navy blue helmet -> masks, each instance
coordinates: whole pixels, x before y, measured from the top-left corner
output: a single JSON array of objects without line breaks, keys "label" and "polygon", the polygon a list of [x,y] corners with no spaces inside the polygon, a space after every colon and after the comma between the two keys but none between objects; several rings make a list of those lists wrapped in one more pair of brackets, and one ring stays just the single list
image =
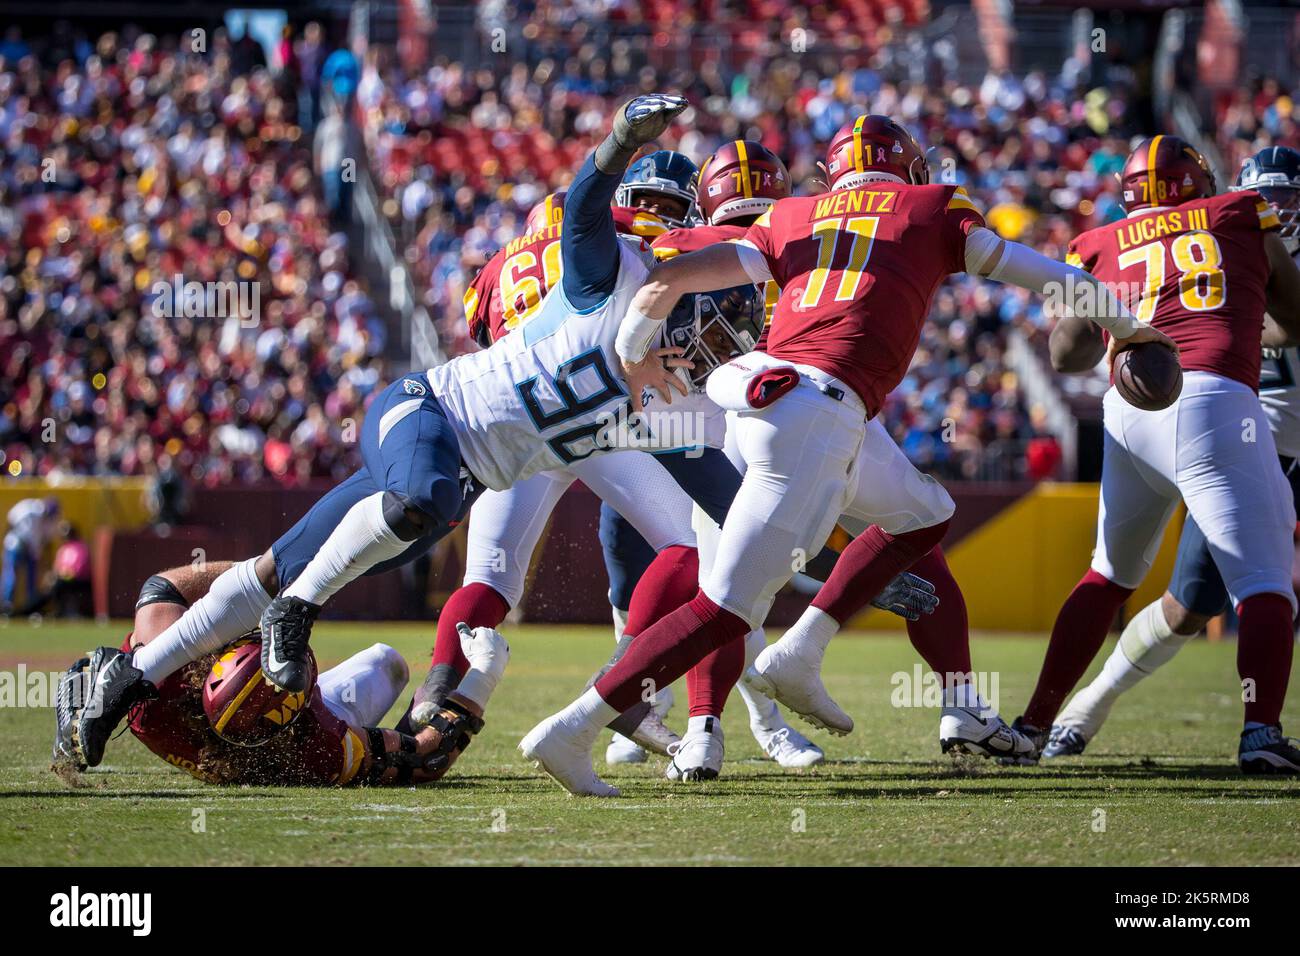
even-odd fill
[{"label": "navy blue helmet", "polygon": [[694,387],[702,388],[708,376],[715,368],[754,348],[765,322],[765,296],[762,288],[750,284],[727,289],[685,295],[680,299],[667,319],[665,334],[667,345],[685,349],[685,357],[694,363],[692,368],[684,371]]},{"label": "navy blue helmet", "polygon": [[1280,235],[1285,239],[1300,239],[1300,152],[1287,147],[1273,146],[1261,150],[1244,162],[1233,186],[1234,190],[1251,189],[1259,192],[1263,198],[1276,208],[1281,224]]},{"label": "navy blue helmet", "polygon": [[694,217],[695,205],[694,185],[698,170],[694,163],[683,154],[669,150],[659,150],[634,161],[625,174],[615,194],[615,203],[620,206],[637,207],[644,197],[664,196],[676,201],[682,208],[681,215],[674,215],[661,208],[653,210],[673,227],[682,227]]}]

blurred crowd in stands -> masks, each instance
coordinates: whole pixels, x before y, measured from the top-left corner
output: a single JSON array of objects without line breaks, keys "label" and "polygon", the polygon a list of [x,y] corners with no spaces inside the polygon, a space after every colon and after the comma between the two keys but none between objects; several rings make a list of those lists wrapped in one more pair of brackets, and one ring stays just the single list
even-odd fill
[{"label": "blurred crowd in stands", "polygon": [[[978,86],[957,83],[955,47],[947,37],[865,49],[798,53],[759,38],[736,37],[686,66],[622,39],[596,41],[583,4],[538,3],[531,21],[509,28],[510,68],[474,68],[438,59],[424,72],[409,76],[379,50],[366,59],[358,86],[358,104],[386,213],[401,238],[445,348],[453,354],[470,349],[459,304],[466,283],[492,252],[521,231],[524,214],[548,191],[563,187],[604,130],[611,109],[633,92],[655,89],[684,90],[695,106],[663,142],[699,163],[723,142],[737,138],[758,139],[786,159],[799,194],[820,190],[817,163],[836,128],[861,111],[900,117],[932,151],[932,177],[966,184],[997,230],[1060,258],[1074,232],[1121,214],[1113,178],[1127,152],[1128,74],[1113,70],[1106,86],[1083,85],[1077,65],[1067,62],[1058,76],[990,74]],[[1029,408],[1004,357],[1011,328],[1039,337],[1048,323],[1039,305],[1017,291],[959,280],[941,292],[911,373],[885,409],[888,427],[914,461],[942,477],[995,479],[1054,477],[1060,456],[1042,426],[1042,410]],[[492,3],[479,8],[484,33],[501,29]],[[583,8],[583,28],[559,29]],[[769,13],[790,13],[778,2]],[[894,4],[904,23],[911,14]],[[737,4],[715,4],[734,13]]]},{"label": "blurred crowd in stands", "polygon": [[[310,131],[321,111],[319,84],[327,53],[317,27],[280,51],[280,62],[267,65],[260,43],[221,32],[166,42],[129,30],[88,40],[64,31],[29,42],[12,28],[0,44],[0,448],[8,475],[154,475],[159,500],[179,501],[176,485],[343,477],[359,459],[349,424],[359,422],[367,395],[382,383],[385,330],[363,286],[350,271],[347,242],[331,223],[312,163]],[[183,284],[204,283],[192,294]]]},{"label": "blurred crowd in stands", "polygon": [[[349,262],[340,127],[357,119],[381,202],[448,355],[471,350],[460,304],[466,284],[494,251],[522,231],[526,211],[548,192],[565,186],[623,98],[648,89],[683,91],[695,106],[662,143],[700,161],[730,138],[758,138],[787,161],[798,193],[817,191],[823,145],[845,119],[867,110],[901,118],[932,151],[932,178],[966,184],[996,230],[1061,258],[1073,233],[1122,215],[1115,183],[1132,135],[1133,73],[1122,66],[1065,62],[1057,74],[992,72],[974,82],[958,69],[957,39],[935,31],[927,41],[902,29],[928,16],[923,0],[870,0],[838,6],[840,20],[814,22],[784,0],[714,0],[700,5],[660,4],[646,21],[635,4],[548,0],[511,7],[495,0],[477,5],[482,50],[504,37],[504,51],[476,66],[431,53],[427,69],[403,71],[392,49],[372,46],[361,59],[329,45],[317,24],[286,33],[273,49],[216,31],[201,54],[129,30],[90,41],[58,32],[30,45],[12,29],[0,44],[0,448],[10,473],[158,474],[185,483],[338,478],[356,463],[345,432],[384,377],[385,327]],[[998,479],[1056,477],[1061,455],[1007,360],[1013,336],[1041,344],[1052,318],[1022,292],[958,278],[940,292],[911,372],[884,410],[888,427],[913,461],[945,478]],[[1268,142],[1299,144],[1291,90],[1263,78],[1222,103],[1214,119],[1227,166]],[[256,282],[259,315],[160,318],[158,282]],[[691,49],[660,47],[690,22]],[[808,50],[790,48],[794,29],[807,29]]]}]

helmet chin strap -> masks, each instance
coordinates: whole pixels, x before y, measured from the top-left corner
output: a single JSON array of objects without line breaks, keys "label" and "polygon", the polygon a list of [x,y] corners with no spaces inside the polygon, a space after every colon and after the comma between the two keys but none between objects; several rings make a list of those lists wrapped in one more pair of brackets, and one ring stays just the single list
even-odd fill
[{"label": "helmet chin strap", "polygon": [[904,180],[895,174],[873,171],[849,174],[841,178],[837,184],[833,187],[833,191],[856,188],[871,182],[889,182],[901,184],[905,184]]}]

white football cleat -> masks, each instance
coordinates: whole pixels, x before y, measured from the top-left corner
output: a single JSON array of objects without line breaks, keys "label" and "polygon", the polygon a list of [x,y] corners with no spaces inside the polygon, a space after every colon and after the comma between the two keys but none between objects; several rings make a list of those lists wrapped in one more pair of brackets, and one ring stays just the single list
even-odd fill
[{"label": "white football cleat", "polygon": [[822,654],[816,647],[806,642],[789,642],[784,638],[762,650],[751,669],[745,672],[743,679],[751,688],[778,701],[816,727],[837,735],[848,734],[854,727],[853,721],[831,697],[825,688],[820,676]]},{"label": "white football cleat", "polygon": [[824,759],[824,752],[795,729],[784,723],[776,730],[751,724],[751,731],[755,739],[766,755],[785,768],[804,768],[816,765]]},{"label": "white football cleat", "polygon": [[671,752],[672,759],[665,773],[669,780],[703,781],[716,779],[720,772],[724,757],[724,740],[721,719],[713,716],[690,717],[686,734]]},{"label": "white football cleat", "polygon": [[945,690],[940,726],[940,742],[943,753],[962,752],[985,757],[1004,758],[1017,761],[1037,755],[1038,747],[1034,740],[1009,726],[968,684]]},{"label": "white football cleat", "polygon": [[622,734],[614,733],[610,743],[607,747],[605,758],[607,764],[630,764],[643,763],[648,760],[648,753],[635,742]]},{"label": "white football cleat", "polygon": [[602,781],[595,773],[591,757],[591,750],[595,738],[583,740],[581,735],[570,729],[557,714],[545,719],[531,730],[519,744],[519,748],[526,759],[531,760],[565,789],[575,796],[615,797],[620,795],[620,790]]}]

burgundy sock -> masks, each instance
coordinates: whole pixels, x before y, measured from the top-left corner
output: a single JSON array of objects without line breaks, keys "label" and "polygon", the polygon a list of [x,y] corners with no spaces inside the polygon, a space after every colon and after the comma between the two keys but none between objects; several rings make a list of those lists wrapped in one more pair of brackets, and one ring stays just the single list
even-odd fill
[{"label": "burgundy sock", "polygon": [[940,603],[934,612],[906,625],[913,646],[930,668],[941,677],[952,674],[969,674],[972,669],[969,645],[969,630],[967,610],[962,593],[950,570],[940,546],[935,546],[910,567],[909,571],[933,583]]},{"label": "burgundy sock", "polygon": [[1090,568],[1073,590],[1058,613],[1035,691],[1024,713],[1025,722],[1040,729],[1049,728],[1065,698],[1085,672],[1103,643],[1118,610],[1133,590],[1120,586]]},{"label": "burgundy sock", "polygon": [[717,606],[701,590],[694,598],[639,634],[619,661],[595,683],[595,687],[603,700],[621,713],[636,704],[645,690],[653,692],[668,686],[712,651],[730,642],[743,639],[750,627],[743,619]]},{"label": "burgundy sock", "polygon": [[1239,607],[1239,623],[1237,657],[1239,674],[1243,682],[1247,680],[1253,681],[1255,699],[1245,702],[1245,720],[1267,724],[1279,723],[1289,681],[1293,652],[1293,620],[1290,602],[1280,594],[1260,593],[1246,599]]},{"label": "burgundy sock", "polygon": [[689,601],[698,592],[698,551],[692,547],[679,545],[666,548],[657,554],[638,580],[629,603],[627,622],[623,632],[625,636],[635,636]]},{"label": "burgundy sock", "polygon": [[744,668],[745,652],[745,638],[743,636],[714,650],[687,672],[686,677],[690,716],[720,716],[731,691],[738,681]]},{"label": "burgundy sock", "polygon": [[470,627],[496,627],[504,620],[510,609],[505,599],[490,586],[477,582],[472,582],[456,590],[445,603],[438,619],[435,645],[430,666],[449,664],[462,678],[469,668],[469,663],[462,653],[457,628],[457,623],[464,622]]},{"label": "burgundy sock", "polygon": [[866,606],[896,575],[905,570],[941,541],[948,527],[948,521],[901,535],[891,535],[874,524],[848,545],[835,563],[834,569],[811,603],[843,625]]}]

